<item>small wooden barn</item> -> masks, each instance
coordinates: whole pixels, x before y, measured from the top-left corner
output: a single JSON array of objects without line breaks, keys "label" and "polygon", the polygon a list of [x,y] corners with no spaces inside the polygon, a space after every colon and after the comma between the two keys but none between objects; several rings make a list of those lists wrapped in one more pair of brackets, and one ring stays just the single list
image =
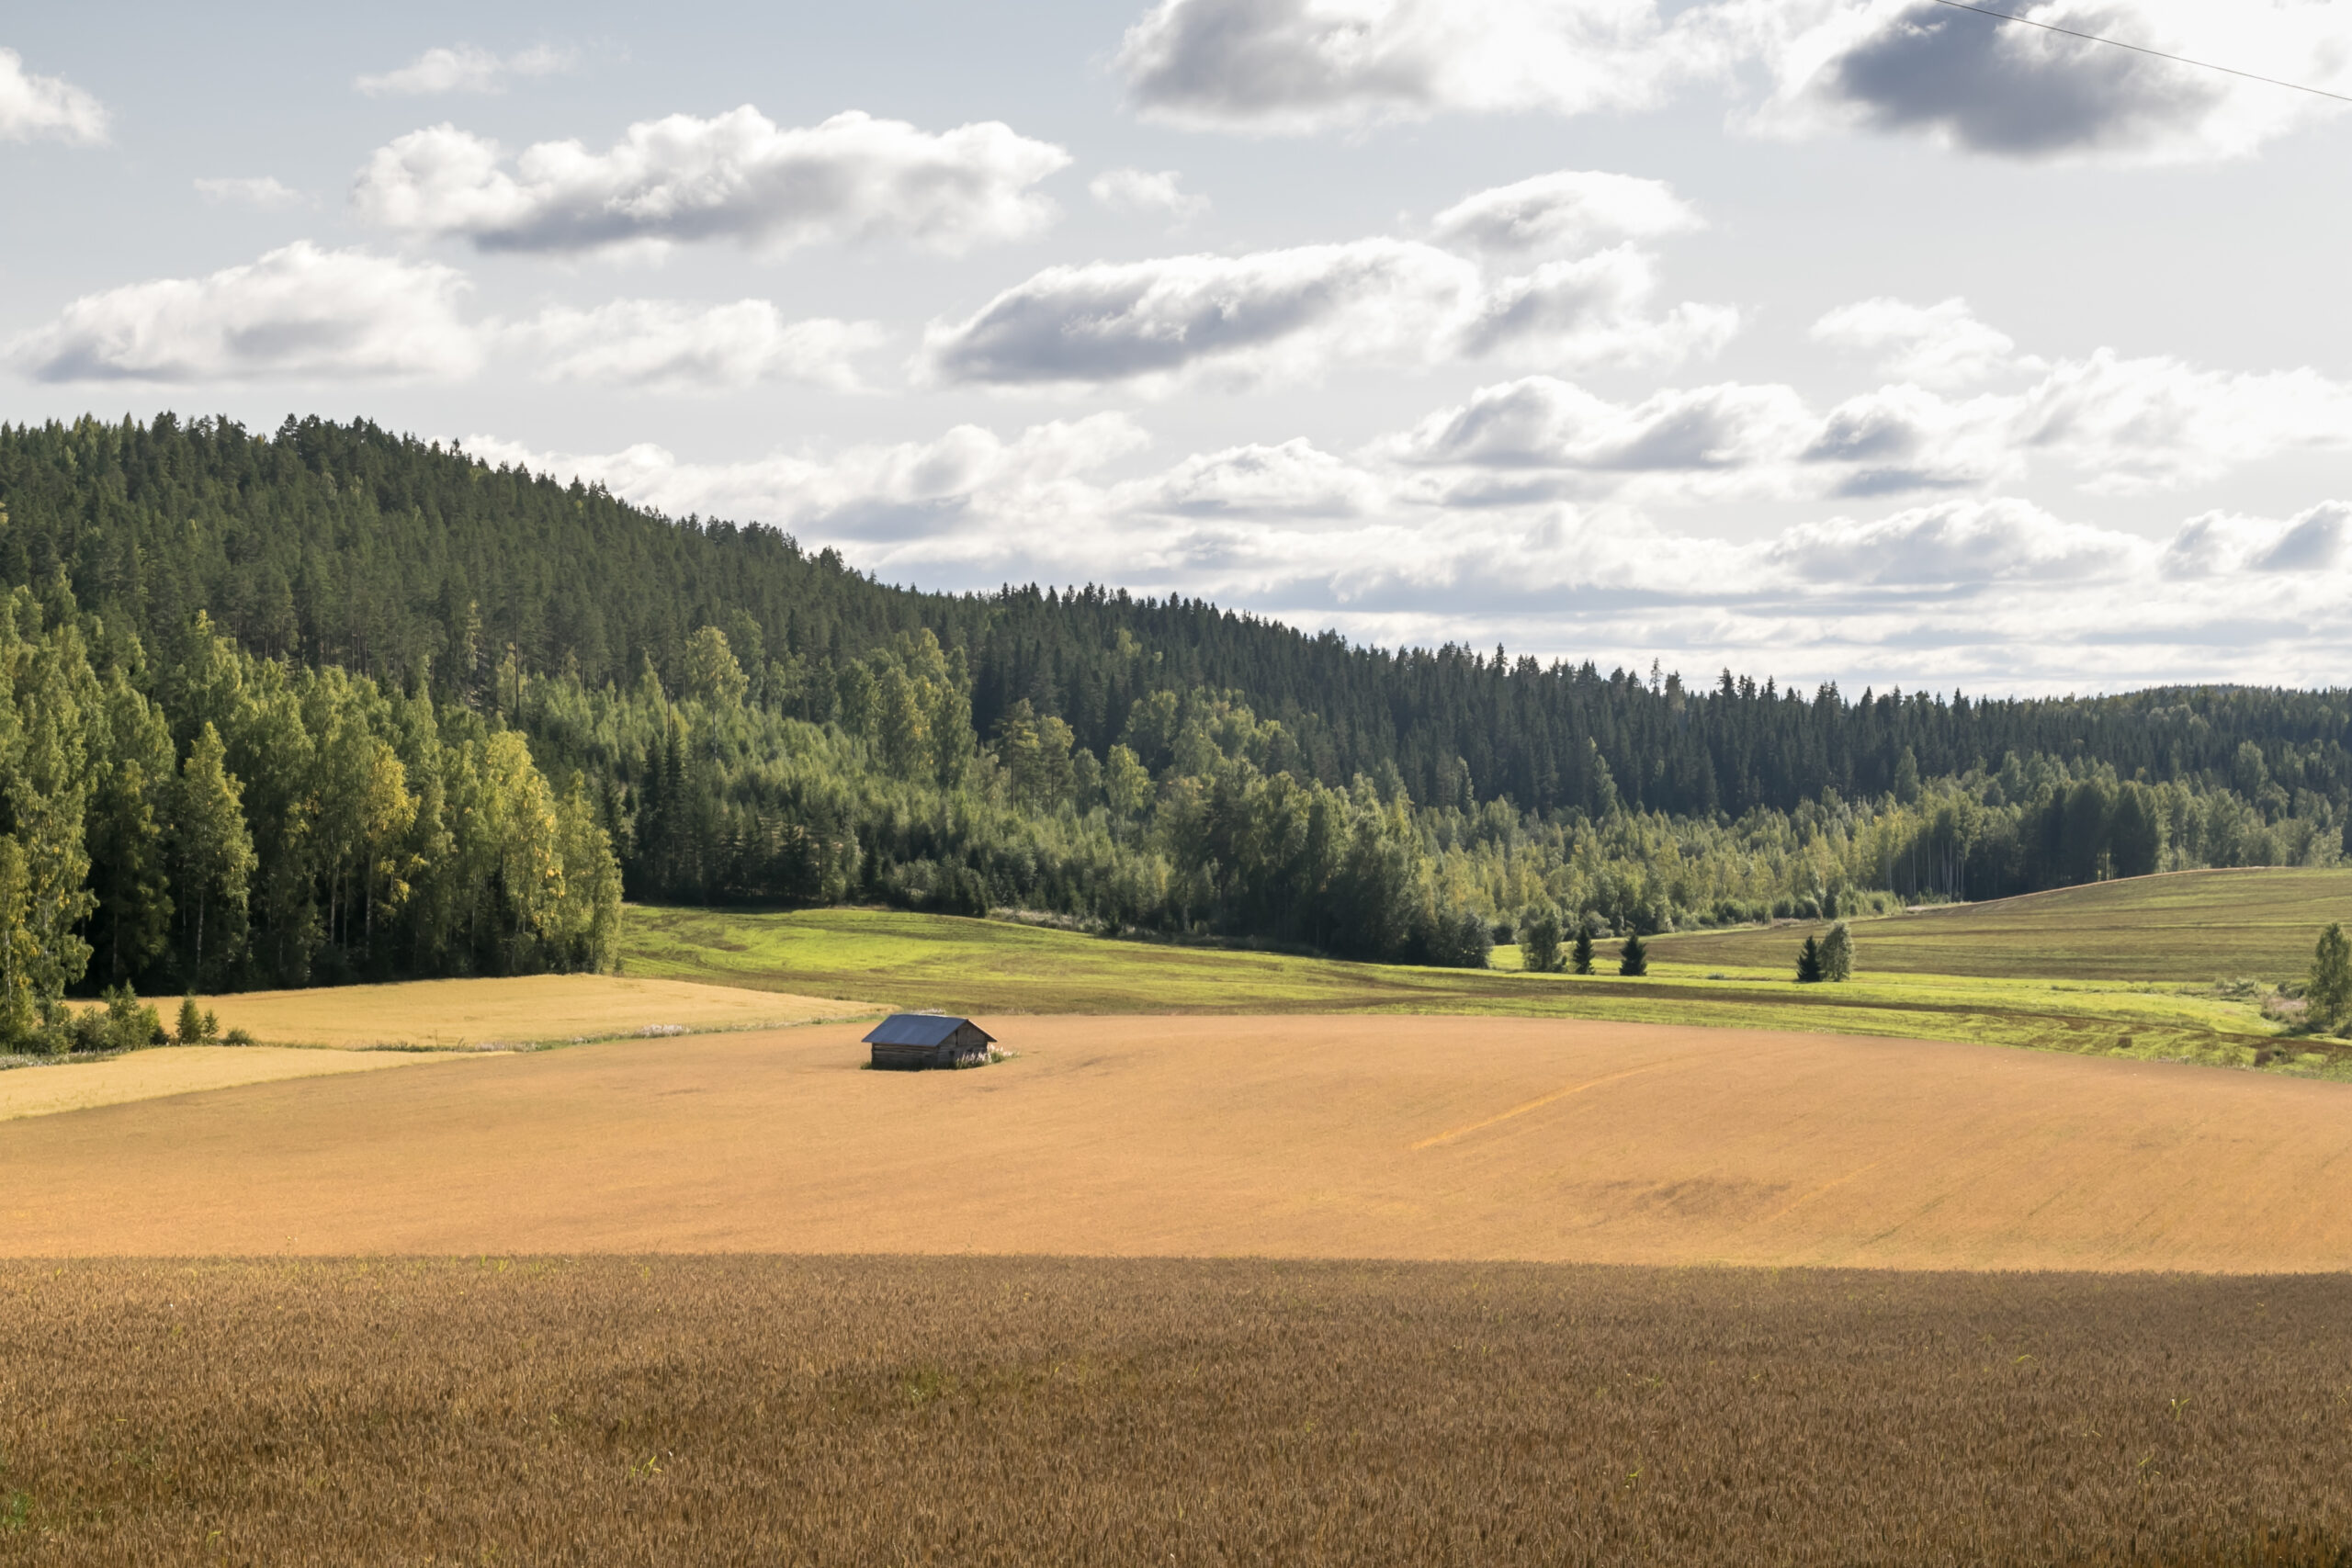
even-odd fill
[{"label": "small wooden barn", "polygon": [[876,1068],[910,1070],[934,1067],[954,1067],[984,1065],[995,1038],[966,1018],[923,1013],[899,1013],[888,1017],[864,1038],[872,1048],[871,1066]]}]

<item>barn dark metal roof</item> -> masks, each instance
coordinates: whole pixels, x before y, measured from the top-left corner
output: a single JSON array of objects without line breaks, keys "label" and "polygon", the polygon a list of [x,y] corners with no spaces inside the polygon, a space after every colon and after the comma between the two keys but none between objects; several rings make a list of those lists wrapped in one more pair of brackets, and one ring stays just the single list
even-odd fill
[{"label": "barn dark metal roof", "polygon": [[[863,1043],[912,1046],[935,1046],[943,1043],[960,1028],[971,1022],[966,1018],[922,1013],[899,1013],[887,1018],[865,1038]],[[983,1041],[993,1042],[994,1037],[972,1025]]]}]

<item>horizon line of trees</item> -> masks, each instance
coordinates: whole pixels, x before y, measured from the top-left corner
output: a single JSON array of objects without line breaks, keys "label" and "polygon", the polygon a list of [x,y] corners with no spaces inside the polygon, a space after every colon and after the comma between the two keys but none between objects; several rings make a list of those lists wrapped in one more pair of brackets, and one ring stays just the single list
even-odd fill
[{"label": "horizon line of trees", "polygon": [[2114,696],[2009,699],[1789,685],[1724,671],[1697,679],[1449,646],[1382,650],[1182,598],[1146,598],[1098,585],[941,594],[884,584],[770,526],[656,513],[591,485],[563,483],[357,422],[289,418],[272,433],[164,413],[153,420],[0,425],[0,581],[39,584],[62,570],[80,602],[160,648],[199,609],[254,655],[345,670],[448,704],[491,707],[506,671],[629,686],[648,662],[673,691],[688,682],[693,637],[706,626],[725,631],[754,701],[818,725],[838,720],[849,671],[901,636],[927,630],[963,664],[975,728],[986,737],[1020,705],[1061,721],[1099,759],[1117,741],[1136,701],[1156,693],[1227,692],[1283,728],[1295,752],[1283,770],[1334,789],[1391,770],[1417,802],[1471,807],[1506,797],[1523,810],[1637,811],[1737,819],[1759,805],[1788,813],[1827,794],[1867,799],[2038,755],[2077,770],[2105,762],[2123,780],[2327,797],[2342,818],[2352,799],[2352,693],[2216,686],[2156,689]]}]

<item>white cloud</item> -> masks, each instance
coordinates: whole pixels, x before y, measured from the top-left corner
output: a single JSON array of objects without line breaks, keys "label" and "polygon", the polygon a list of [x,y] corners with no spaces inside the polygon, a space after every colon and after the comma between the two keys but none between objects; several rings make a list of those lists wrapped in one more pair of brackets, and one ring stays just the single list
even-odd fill
[{"label": "white cloud", "polygon": [[1363,517],[1387,509],[1391,487],[1351,460],[1319,450],[1302,438],[1272,446],[1252,445],[1189,457],[1159,475],[1119,488],[1113,495],[1113,506],[1121,511],[1196,517],[1226,516],[1292,522]]},{"label": "white cloud", "polygon": [[[1447,113],[1580,113],[1645,108],[1697,85],[1733,92],[1736,121],[1773,135],[1811,135],[1855,130],[1919,136],[1973,152],[2009,157],[2192,161],[2238,155],[2342,109],[2314,96],[1919,0],[1699,0],[1662,17],[1657,0],[1493,0],[1474,6],[1440,0],[1159,0],[1128,32],[1116,61],[1138,108],[1164,119],[1235,130],[1299,132]],[[2352,92],[2352,9],[2330,0],[2017,0],[2018,16],[2336,93]],[[1744,85],[1753,76],[1767,84],[1759,97]]]},{"label": "white cloud", "polygon": [[1656,288],[1655,267],[1649,255],[1623,245],[1589,257],[1546,262],[1528,275],[1494,279],[1476,304],[1475,321],[1463,332],[1462,350],[1475,356],[1499,354],[1539,356],[1559,367],[1671,361],[1715,353],[1740,329],[1740,313],[1731,307],[1682,303],[1656,320],[1642,313]]},{"label": "white cloud", "polygon": [[828,456],[781,453],[748,461],[710,464],[683,462],[665,448],[645,444],[605,456],[545,453],[490,435],[469,435],[463,445],[475,457],[605,484],[616,493],[677,516],[690,513],[760,520],[798,531],[807,538],[857,545],[862,558],[876,565],[998,562],[1018,554],[1021,540],[1037,541],[1080,530],[1098,521],[1100,491],[1081,478],[1148,446],[1148,437],[1124,414],[1105,413],[1032,426],[1009,442],[980,427],[960,424],[932,441],[856,445]]},{"label": "white cloud", "polygon": [[1136,105],[1149,115],[1188,124],[1286,132],[1423,117],[1444,110],[1580,112],[1648,106],[1674,78],[1710,67],[1714,54],[1703,34],[1661,24],[1653,0],[1489,0],[1475,6],[1441,0],[1162,0],[1126,33],[1116,61]]},{"label": "white cloud", "polygon": [[551,379],[682,390],[741,389],[764,381],[792,381],[852,391],[860,385],[853,360],[885,341],[878,324],[823,318],[788,321],[770,301],[751,299],[706,308],[662,300],[621,299],[591,309],[555,307],[504,330],[508,341],[540,356],[540,374]]},{"label": "white cloud", "polygon": [[[2097,157],[2133,162],[2198,161],[2244,154],[2281,134],[2340,111],[2316,96],[2106,44],[2000,21],[1923,0],[1725,0],[1725,19],[1768,64],[1776,85],[1754,118],[1758,128],[1792,135],[1850,128],[1922,136],[1971,152],[2026,159]],[[2010,7],[2033,20],[2339,93],[2352,87],[2352,16],[2344,6],[2303,0],[2245,0],[2222,7],[2198,0],[2048,0]]]},{"label": "white cloud", "polygon": [[1883,296],[1842,307],[1826,313],[1811,329],[1814,340],[1870,355],[1888,372],[1928,386],[1949,386],[1976,381],[2012,368],[2044,369],[2042,361],[2018,358],[2013,339],[1974,318],[1964,299],[1954,297],[1925,308]]},{"label": "white cloud", "polygon": [[2060,579],[2108,579],[2134,568],[2146,569],[2158,555],[2154,547],[2131,534],[2064,521],[2029,502],[2008,498],[1939,502],[1865,523],[1844,517],[1797,525],[1770,543],[1765,557],[1806,581],[1858,586],[1933,587]]},{"label": "white cloud", "polygon": [[2150,492],[2200,482],[2284,452],[2352,450],[2352,388],[2306,370],[2258,375],[2203,371],[2169,358],[2126,359],[2103,350],[2077,361],[2013,360],[2040,378],[2018,392],[1954,397],[1912,383],[1892,384],[1815,412],[1788,386],[1723,384],[1614,402],[1557,378],[1537,376],[1478,389],[1465,403],[1435,412],[1412,428],[1366,447],[1383,460],[1422,471],[1452,470],[1441,491],[1457,504],[1496,505],[1565,495],[1640,499],[1868,497],[2013,483],[2041,468],[2097,493]]},{"label": "white cloud", "polygon": [[203,277],[153,280],[84,296],[69,304],[54,322],[16,341],[9,356],[40,379],[180,382],[259,378],[440,378],[470,374],[481,357],[476,333],[458,318],[458,305],[468,286],[461,275],[445,266],[379,257],[358,250],[323,251],[305,240]]},{"label": "white cloud", "polygon": [[1715,307],[1685,307],[1659,320],[1641,314],[1656,282],[1646,257],[1622,248],[1573,262],[1549,263],[1530,276],[1489,280],[1476,262],[1419,242],[1376,239],[1228,256],[1202,254],[1049,268],[1001,293],[964,321],[934,323],[927,334],[923,370],[937,381],[1046,387],[1125,381],[1156,391],[1195,378],[1237,384],[1311,380],[1340,363],[1425,366],[1464,355],[1543,354],[1560,365],[1668,358],[1713,349],[1736,326],[1736,315]]},{"label": "white cloud", "polygon": [[[2017,398],[1983,397],[1956,400],[1906,383],[1850,398],[1830,409],[1803,456],[1830,493],[1850,496],[1885,495],[1922,490],[1964,488],[2023,477],[2028,454],[2016,428],[2023,403]],[[2054,448],[2048,454],[2063,462],[2068,454]]]},{"label": "white cloud", "polygon": [[280,209],[307,204],[307,197],[271,176],[198,178],[192,183],[199,194],[213,203],[243,206],[263,210]]},{"label": "white cloud", "polygon": [[1202,215],[1211,207],[1207,197],[1182,190],[1181,176],[1175,170],[1154,173],[1130,168],[1106,170],[1089,183],[1089,192],[1097,202],[1113,212],[1124,214],[1164,215],[1180,225]]},{"label": "white cloud", "polygon": [[1416,243],[1375,240],[1227,257],[1204,254],[1049,268],[999,295],[964,322],[935,324],[926,338],[929,368],[940,380],[1008,385],[1060,385],[1131,380],[1170,381],[1195,367],[1207,367],[1235,380],[1309,379],[1335,356],[1382,362],[1427,363],[1456,337],[1480,290],[1477,268],[1458,257]]},{"label": "white cloud", "polygon": [[0,47],[0,141],[48,138],[92,145],[107,140],[107,111],[93,95],[60,78],[29,73],[17,51]]},{"label": "white cloud", "polygon": [[429,48],[410,64],[381,74],[359,76],[353,85],[361,92],[373,96],[393,95],[416,96],[458,93],[493,93],[503,90],[509,77],[537,77],[566,72],[577,65],[577,52],[543,44],[503,57],[470,44]]},{"label": "white cloud", "polygon": [[571,253],[729,239],[773,253],[819,242],[848,242],[894,234],[951,254],[980,243],[1021,239],[1048,225],[1056,209],[1033,187],[1070,162],[1061,148],[1019,136],[1001,122],[973,123],[937,135],[858,112],[840,114],[813,127],[784,130],[748,105],[708,119],[684,115],[633,124],[615,146],[596,153],[577,141],[535,143],[507,164],[495,142],[446,124],[409,133],[377,152],[356,180],[352,199],[364,219],[420,236],[462,236],[484,251]]},{"label": "white cloud", "polygon": [[1681,475],[1745,470],[1788,462],[1802,449],[1816,423],[1795,392],[1787,387],[1730,384],[1659,392],[1634,404],[1617,404],[1556,378],[1539,376],[1478,389],[1465,405],[1436,412],[1405,434],[1374,446],[1374,451],[1407,466],[1507,470],[1581,470],[1611,477],[1660,473]]},{"label": "white cloud", "polygon": [[2292,450],[2344,450],[2352,446],[2352,389],[2310,369],[2245,375],[2197,369],[2169,356],[2126,359],[2104,348],[2081,360],[2061,362],[2020,399],[2011,430],[2022,447],[2051,451],[2095,476],[2088,488],[2109,493],[2129,493],[2205,480],[2256,459]]},{"label": "white cloud", "polygon": [[1602,172],[1559,171],[1476,193],[1437,214],[1431,237],[1440,245],[1506,256],[1574,253],[1610,240],[1655,238],[1704,227],[1702,219],[1664,182]]},{"label": "white cloud", "polygon": [[2215,513],[2191,519],[2177,531],[2163,551],[2164,573],[2170,578],[2200,582],[2241,573],[2324,572],[2344,565],[2346,522],[2352,520],[2352,506],[2327,501],[2284,522]]}]

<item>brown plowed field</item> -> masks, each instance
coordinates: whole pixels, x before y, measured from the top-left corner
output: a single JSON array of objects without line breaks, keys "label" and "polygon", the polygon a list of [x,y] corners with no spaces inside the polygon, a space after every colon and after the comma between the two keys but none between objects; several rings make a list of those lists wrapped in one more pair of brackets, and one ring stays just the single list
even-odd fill
[{"label": "brown plowed field", "polygon": [[2352,1269],[2352,1085],[1919,1042],[1525,1020],[1052,1018],[989,1021],[1017,1058],[977,1072],[905,1075],[863,1071],[855,1025],[619,1043],[192,1095],[0,1123],[0,1249],[16,1255],[715,1251],[1077,1254],[2268,1271]]}]

